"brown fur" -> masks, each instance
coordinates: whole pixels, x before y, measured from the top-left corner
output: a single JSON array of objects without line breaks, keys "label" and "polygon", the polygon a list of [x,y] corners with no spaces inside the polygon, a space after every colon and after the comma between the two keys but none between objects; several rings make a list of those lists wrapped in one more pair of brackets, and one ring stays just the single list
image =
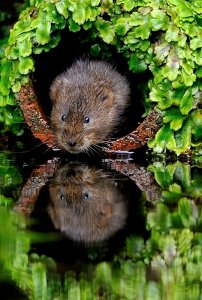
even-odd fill
[{"label": "brown fur", "polygon": [[[51,121],[53,130],[60,145],[69,152],[76,153],[83,151],[93,145],[104,142],[110,136],[117,125],[119,124],[121,115],[128,104],[129,96],[129,86],[125,77],[121,75],[108,63],[100,61],[78,60],[68,69],[54,80],[50,88],[50,97],[53,102],[53,106],[51,114]],[[85,117],[89,117],[89,123],[84,122]],[[65,120],[62,121],[62,116],[65,116]]]},{"label": "brown fur", "polygon": [[54,180],[49,186],[49,190],[51,201],[48,210],[53,223],[56,228],[63,232],[72,239],[76,241],[80,241],[88,243],[93,242],[99,242],[109,237],[124,226],[127,215],[127,211],[126,202],[124,196],[120,191],[117,186],[116,180],[109,177],[103,170],[99,170],[75,163],[71,163],[64,166],[58,171]]}]

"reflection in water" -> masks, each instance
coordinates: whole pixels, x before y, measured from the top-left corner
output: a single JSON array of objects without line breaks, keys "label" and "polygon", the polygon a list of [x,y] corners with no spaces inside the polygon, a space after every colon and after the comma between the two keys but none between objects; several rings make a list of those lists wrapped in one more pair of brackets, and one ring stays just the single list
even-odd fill
[{"label": "reflection in water", "polygon": [[[65,253],[69,258],[70,264],[65,264],[63,257],[55,261],[49,257],[45,256],[43,251],[39,252],[32,239],[25,219],[3,207],[8,201],[12,202],[9,193],[0,204],[0,273],[4,280],[12,279],[24,294],[26,299],[34,299],[100,300],[116,299],[125,300],[201,300],[202,280],[202,217],[201,201],[202,189],[202,174],[201,169],[176,162],[176,163],[167,165],[159,163],[150,165],[149,168],[160,188],[158,192],[152,193],[152,199],[146,193],[144,209],[147,217],[146,225],[150,233],[147,237],[143,235],[128,234],[122,247],[108,259],[97,257],[100,248],[85,248],[91,256],[89,260],[82,261],[74,257],[67,247]],[[51,217],[60,230],[66,231],[66,226],[62,209],[67,209],[74,217],[68,216],[76,226],[83,216],[102,215],[94,219],[95,228],[109,227],[116,212],[125,212],[119,222],[124,225],[130,214],[135,220],[135,214],[138,208],[131,210],[128,201],[121,196],[125,181],[120,179],[117,174],[111,176],[110,172],[72,163],[61,167],[57,163],[48,167],[49,173],[45,166],[41,166],[29,179],[22,192],[21,205],[31,203],[31,210],[37,205],[36,200],[42,187],[47,183],[51,200],[47,205]],[[2,165],[1,175],[15,178],[15,172],[10,172],[9,163]],[[9,188],[2,189],[3,194],[11,190],[10,181],[14,190],[14,181],[0,180],[8,184]],[[131,171],[137,168],[131,165],[125,164],[125,169],[130,169],[130,174],[138,174]],[[81,238],[81,227],[74,240]],[[43,192],[37,202],[43,202]],[[95,205],[93,199],[99,199],[99,205]],[[50,248],[50,243],[44,243],[44,248]],[[161,191],[159,198],[154,201],[152,200]],[[57,247],[58,255],[61,255],[62,249]],[[84,236],[90,233],[84,229]],[[14,299],[22,299],[20,294]],[[43,175],[38,171],[44,168]],[[99,232],[95,231],[95,236],[99,236]],[[73,243],[76,249],[79,243]],[[15,187],[20,187],[18,182]],[[134,202],[140,198],[134,198]],[[140,184],[144,188],[144,183]],[[75,268],[73,272],[72,264]],[[78,264],[80,268],[78,273]],[[56,246],[60,245],[56,242]]]},{"label": "reflection in water", "polygon": [[69,163],[58,170],[54,178],[49,185],[49,190],[51,201],[48,210],[55,228],[59,229],[72,239],[77,241],[92,242],[98,242],[108,238],[113,234],[124,226],[127,215],[127,201],[124,194],[121,191],[116,178],[112,178],[109,172],[94,168],[90,168],[86,165],[75,163]]}]

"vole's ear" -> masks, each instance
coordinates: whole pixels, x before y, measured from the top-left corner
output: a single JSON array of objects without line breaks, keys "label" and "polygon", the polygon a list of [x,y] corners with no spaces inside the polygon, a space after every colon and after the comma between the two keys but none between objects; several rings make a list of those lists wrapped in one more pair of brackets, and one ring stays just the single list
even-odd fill
[{"label": "vole's ear", "polygon": [[49,94],[50,98],[53,102],[57,100],[62,86],[62,82],[61,78],[59,78],[57,77],[52,83],[50,87],[50,90]]},{"label": "vole's ear", "polygon": [[60,97],[61,93],[61,92],[67,84],[68,83],[68,79],[64,77],[60,76],[59,76],[55,78],[50,87],[50,91],[49,95],[51,100],[54,102],[55,101]]}]

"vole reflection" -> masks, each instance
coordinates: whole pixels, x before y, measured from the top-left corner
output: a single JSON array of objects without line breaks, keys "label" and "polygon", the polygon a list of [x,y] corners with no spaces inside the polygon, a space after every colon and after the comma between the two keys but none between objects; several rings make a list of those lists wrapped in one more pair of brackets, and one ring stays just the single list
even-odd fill
[{"label": "vole reflection", "polygon": [[73,240],[81,242],[99,242],[108,238],[124,226],[127,216],[127,204],[124,196],[119,187],[118,178],[115,178],[105,171],[93,168],[73,162],[63,166],[57,171],[53,181],[51,181],[49,185],[50,203],[48,206],[48,212],[56,229],[60,230]]}]

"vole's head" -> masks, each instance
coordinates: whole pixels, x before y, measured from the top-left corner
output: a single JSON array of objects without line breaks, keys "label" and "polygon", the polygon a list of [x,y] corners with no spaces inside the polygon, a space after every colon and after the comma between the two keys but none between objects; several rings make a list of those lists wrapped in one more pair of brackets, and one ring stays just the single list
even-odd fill
[{"label": "vole's head", "polygon": [[125,78],[116,71],[108,63],[100,62],[78,61],[67,71],[56,77],[51,86],[50,91],[50,96],[53,102],[53,106],[51,114],[51,121],[53,130],[60,145],[69,152],[76,153],[83,151],[96,144],[104,142],[109,136],[120,120],[120,116],[128,102],[129,88]]}]

